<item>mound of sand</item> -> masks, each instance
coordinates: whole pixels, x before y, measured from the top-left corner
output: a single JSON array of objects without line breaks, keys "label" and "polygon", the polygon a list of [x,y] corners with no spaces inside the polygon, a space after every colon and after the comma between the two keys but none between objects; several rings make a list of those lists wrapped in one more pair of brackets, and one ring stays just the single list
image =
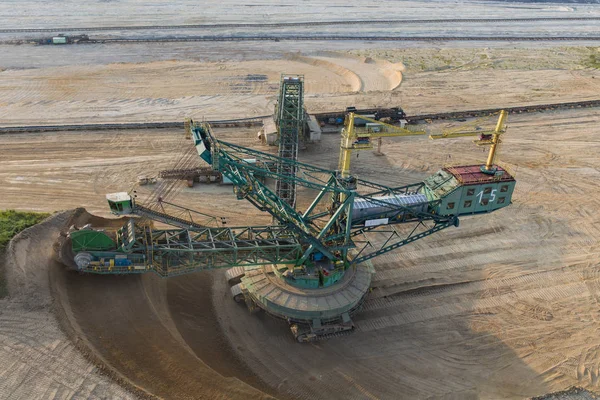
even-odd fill
[{"label": "mound of sand", "polygon": [[[227,358],[228,349],[221,347],[217,339],[220,335],[218,324],[211,321],[211,301],[202,302],[202,294],[196,296],[202,307],[200,319],[207,322],[200,331],[195,331],[197,346],[190,346],[180,332],[179,321],[173,319],[171,312],[173,297],[179,297],[182,291],[178,288],[170,289],[171,285],[195,280],[189,278],[164,280],[153,275],[135,276],[109,276],[83,275],[56,269],[51,277],[57,301],[64,311],[66,328],[84,347],[87,352],[121,382],[143,393],[155,395],[162,398],[225,398],[256,399],[271,398],[236,378],[223,376],[211,368],[211,362],[221,367],[221,373],[227,376],[243,374],[244,366],[239,362]],[[65,226],[75,225],[80,226],[90,223],[95,227],[110,229],[120,226],[124,221],[96,217],[82,210],[78,211]],[[209,284],[211,275],[197,274],[195,290],[200,290],[198,286]],[[210,355],[206,364],[202,359],[206,350]],[[210,353],[213,348],[217,353]]]},{"label": "mound of sand", "polygon": [[290,57],[291,60],[305,63],[309,65],[321,67],[327,70],[332,71],[341,76],[348,82],[350,86],[352,91],[357,92],[363,90],[363,83],[360,77],[355,73],[349,69],[342,66],[342,65],[323,59],[316,58],[312,57],[303,56],[298,54],[295,54]]},{"label": "mound of sand", "polygon": [[[108,228],[118,226],[123,221],[98,218],[82,209],[57,214],[43,223],[24,231],[11,242],[6,253],[6,270],[10,297],[1,303],[6,310],[0,314],[0,341],[5,344],[0,350],[0,358],[7,361],[0,368],[0,375],[9,379],[0,388],[21,398],[36,398],[63,393],[82,398],[135,398],[122,387],[143,397],[196,398],[231,398],[256,399],[271,398],[237,379],[223,377],[202,361],[180,335],[176,323],[170,316],[167,281],[150,276],[102,276],[82,275],[67,269],[58,259],[69,262],[68,240],[59,234],[72,225],[82,226],[87,223]],[[205,332],[197,332],[204,347],[218,347],[218,324],[214,323],[204,326]],[[223,363],[231,362],[233,373],[243,366],[225,357]],[[210,276],[202,276],[203,280],[210,282]],[[35,380],[35,385],[26,384],[30,380]],[[103,368],[103,375],[94,364]],[[18,330],[23,335],[11,335]],[[105,374],[112,376],[112,382]]]}]

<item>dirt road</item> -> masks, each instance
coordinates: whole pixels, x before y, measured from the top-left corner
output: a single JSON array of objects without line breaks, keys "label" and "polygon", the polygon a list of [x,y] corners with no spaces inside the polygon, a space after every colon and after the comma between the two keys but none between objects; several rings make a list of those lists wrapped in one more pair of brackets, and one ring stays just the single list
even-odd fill
[{"label": "dirt road", "polygon": [[400,105],[410,114],[445,111],[597,99],[600,86],[600,74],[586,64],[597,52],[594,47],[536,49],[534,56],[524,49],[421,49],[410,52],[399,50],[362,50],[350,55],[346,52],[316,51],[309,54],[287,53],[269,61],[243,60],[208,62],[174,60],[139,63],[119,63],[21,69],[8,69],[0,73],[0,120],[3,125],[67,124],[111,122],[148,122],[182,120],[187,117],[216,120],[272,114],[282,73],[304,74],[306,84],[306,107],[313,112],[343,109],[348,106],[371,107]]}]

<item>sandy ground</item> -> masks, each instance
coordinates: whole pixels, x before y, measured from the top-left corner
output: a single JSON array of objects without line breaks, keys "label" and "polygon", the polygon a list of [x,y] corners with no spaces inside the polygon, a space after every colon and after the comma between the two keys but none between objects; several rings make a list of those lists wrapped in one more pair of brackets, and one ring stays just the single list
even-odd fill
[{"label": "sandy ground", "polygon": [[[204,272],[164,281],[154,277],[102,277],[71,274],[54,261],[52,248],[60,229],[72,222],[69,212],[25,232],[10,246],[5,263],[11,297],[0,300],[0,370],[0,398],[134,398],[105,374],[127,383],[126,388],[166,398],[220,398],[469,399],[521,399],[579,386],[599,391],[598,303],[600,294],[597,200],[599,194],[600,110],[591,109],[511,116],[500,159],[517,170],[517,186],[511,207],[486,216],[463,218],[459,229],[450,229],[375,260],[373,290],[356,319],[356,334],[307,346],[294,343],[285,323],[254,314],[230,300],[222,271]],[[596,99],[600,90],[600,73],[587,62],[599,51],[596,43],[590,46],[453,44],[439,43],[416,49],[415,44],[330,43],[254,44],[168,45],[164,46],[0,47],[0,125],[177,120],[189,116],[217,119],[271,114],[281,73],[302,73],[306,76],[308,110],[342,109],[347,106],[400,106],[413,113]],[[133,189],[138,175],[152,175],[164,168],[201,166],[183,132],[170,130],[0,135],[0,208],[52,211],[85,207],[94,214],[108,216],[104,193]],[[0,2],[0,15],[10,26],[111,25],[118,23],[206,23],[214,20],[246,22],[419,17],[580,16],[599,14],[598,8],[590,5],[406,2],[399,8],[387,0],[355,8],[335,1],[322,7],[311,1],[275,8],[258,3],[241,10],[230,1],[198,11],[196,1],[150,1],[134,12],[132,1],[63,3],[63,8],[42,7],[40,1]],[[467,139],[431,142],[421,137],[384,141],[384,158],[365,152],[353,160],[353,171],[360,177],[397,185],[417,182],[447,163],[480,163],[486,156]],[[270,222],[246,202],[234,200],[230,186],[200,185],[191,189],[179,184],[136,187],[139,199],[165,198],[226,219],[233,225]],[[301,153],[300,160],[335,169],[340,137],[325,134],[321,143]],[[255,140],[256,129],[217,129],[219,138],[268,151]],[[549,398],[576,400],[594,398],[594,394],[567,392]],[[446,128],[447,121],[430,129]],[[77,222],[89,220],[84,213]]]},{"label": "sandy ground", "polygon": [[389,91],[399,87],[402,79],[402,64],[379,60],[366,63],[364,57],[332,55],[338,57],[310,57],[290,54],[283,60],[277,60],[267,63],[261,61],[200,63],[196,62],[166,61],[140,64],[117,64],[21,70],[6,70],[0,74],[0,91],[4,94],[0,108],[0,118],[2,125],[67,123],[113,121],[142,121],[179,120],[189,116],[200,118],[223,119],[272,113],[276,99],[281,74],[290,71],[305,76],[307,95],[317,98],[334,94],[338,98],[352,93]]},{"label": "sandy ground", "polygon": [[[247,343],[240,352],[274,386],[278,385],[291,396],[305,397],[342,394],[346,398],[394,398],[400,392],[404,398],[524,398],[578,384],[595,389],[597,382],[595,347],[596,278],[593,271],[597,263],[598,249],[595,233],[598,218],[582,210],[595,208],[594,192],[599,173],[595,164],[599,143],[594,127],[600,118],[598,111],[571,112],[512,117],[502,160],[518,166],[518,185],[511,208],[480,218],[463,218],[460,228],[421,241],[401,251],[377,259],[372,293],[357,318],[358,332],[350,337],[309,346],[272,345],[281,336],[261,321],[243,317],[242,310],[223,301],[223,281],[214,293],[215,302],[225,316],[223,327],[236,345]],[[452,156],[451,162],[474,162],[486,156],[465,141],[423,143],[414,138],[386,146],[387,159],[359,156],[356,172],[374,179],[386,161],[389,169],[415,181]],[[229,322],[243,319],[245,332],[238,333],[239,325]],[[270,369],[274,358],[287,368]],[[293,379],[301,370],[306,379]],[[544,131],[545,140],[538,136]]]},{"label": "sandy ground", "polygon": [[222,119],[271,114],[275,103],[281,73],[304,74],[306,81],[306,103],[309,111],[337,110],[347,106],[369,107],[387,105],[402,105],[409,114],[472,108],[478,108],[483,104],[492,107],[595,99],[600,88],[600,73],[586,64],[590,57],[600,53],[597,48],[555,48],[536,51],[537,57],[524,50],[504,50],[483,48],[448,51],[432,48],[409,51],[390,50],[374,51],[357,51],[353,54],[334,52],[318,52],[312,55],[286,54],[277,60],[232,62],[165,61],[145,63],[106,64],[39,68],[22,70],[8,69],[0,73],[0,122],[4,125],[49,124],[92,122],[165,121],[181,120],[188,116],[197,118]]},{"label": "sandy ground", "polygon": [[[72,398],[103,399],[110,398],[131,399],[135,397],[115,383],[96,367],[86,360],[72,341],[63,333],[57,320],[56,305],[53,298],[48,277],[49,268],[54,265],[51,249],[58,236],[58,231],[69,218],[70,212],[59,214],[46,221],[19,234],[11,243],[1,261],[7,274],[9,297],[0,300],[0,389],[0,399],[61,399]],[[41,246],[46,251],[38,251]]]},{"label": "sandy ground", "polygon": [[242,4],[234,0],[227,0],[217,3],[204,1],[180,0],[174,2],[163,0],[147,0],[142,6],[135,0],[124,0],[116,1],[94,0],[82,3],[75,0],[51,1],[33,0],[7,0],[0,3],[0,16],[6,20],[5,28],[42,27],[139,25],[174,24],[206,24],[222,22],[244,22],[251,23],[293,21],[316,21],[372,19],[478,18],[487,17],[509,18],[518,16],[539,17],[558,17],[591,16],[600,14],[597,5],[578,2],[565,4],[540,2],[511,3],[494,1],[474,1],[448,2],[443,0],[431,1],[411,1],[379,0],[368,4],[353,4],[340,0],[333,0],[326,3],[316,0],[308,0],[301,3],[286,1],[274,5],[263,1],[249,1]]},{"label": "sandy ground", "polygon": [[[60,231],[74,223],[78,225],[85,222],[101,223],[98,218],[91,218],[80,210],[76,212],[68,211],[55,215],[45,222],[23,232],[13,240],[6,254],[6,268],[8,280],[9,297],[2,300],[2,309],[0,331],[2,365],[0,369],[0,398],[15,399],[65,399],[70,398],[93,399],[131,399],[151,394],[162,397],[183,398],[233,398],[264,399],[269,397],[233,378],[225,379],[197,358],[169,323],[168,312],[160,301],[166,282],[155,280],[153,286],[146,288],[140,279],[111,279],[103,281],[108,285],[102,290],[91,289],[92,297],[80,280],[75,285],[82,291],[76,299],[67,290],[69,280],[81,278],[75,273],[67,274],[64,265],[57,262],[53,251]],[[83,319],[90,321],[90,310],[110,333],[88,332],[78,320],[83,317],[77,313],[82,307],[87,310]],[[121,314],[138,315],[141,319],[126,326],[118,323]],[[124,364],[116,364],[109,355],[95,349],[98,344],[111,349]],[[92,301],[104,304],[102,313],[89,306]],[[133,291],[142,296],[138,301],[128,295]],[[135,365],[136,356],[144,359],[144,365]],[[105,367],[101,372],[90,361]],[[131,357],[127,357],[127,350],[137,352]],[[133,378],[137,373],[142,377],[140,382]],[[98,282],[89,282],[98,289]],[[121,326],[127,332],[118,332]],[[134,326],[135,332],[127,331]],[[128,288],[124,293],[122,284]]]},{"label": "sandy ground", "polygon": [[[312,345],[294,344],[284,323],[251,314],[229,300],[222,272],[200,273],[163,282],[150,275],[142,279],[63,275],[63,287],[79,331],[110,365],[147,390],[170,397],[157,379],[165,362],[141,350],[156,346],[178,366],[177,376],[193,377],[198,362],[194,355],[225,376],[233,376],[282,398],[399,398],[472,398],[520,398],[535,396],[577,385],[592,389],[597,387],[596,329],[597,263],[597,217],[593,214],[599,173],[596,163],[600,140],[596,134],[600,111],[580,110],[512,116],[501,159],[517,168],[518,185],[511,208],[486,216],[463,218],[461,227],[423,240],[397,252],[377,259],[373,291],[356,320],[358,331],[353,335]],[[429,142],[419,137],[385,141],[385,158],[362,152],[352,167],[359,176],[398,184],[418,181],[446,162],[478,162],[486,156],[467,140]],[[182,140],[173,134],[123,133],[134,143],[146,136],[147,146],[134,149],[141,158]],[[324,156],[336,150],[339,138],[329,134],[320,145],[300,155],[302,160],[326,166],[334,164]],[[224,192],[219,196],[202,197],[200,208],[224,211],[246,205]],[[90,156],[77,160],[78,150],[63,153],[65,146],[46,152],[48,167],[69,155],[70,162],[89,162]],[[98,208],[103,202],[86,176],[82,178],[78,192],[82,199],[97,197]],[[104,154],[111,148],[103,133],[92,133],[97,154]],[[168,326],[162,337],[137,339],[145,330],[156,332]],[[132,149],[120,146],[112,150],[112,157],[125,157]],[[75,136],[71,146],[91,147],[75,134],[58,134],[63,137]],[[34,205],[52,191],[37,189],[39,198],[25,197]],[[73,168],[66,166],[54,170],[58,176]],[[237,140],[248,145],[253,133]],[[226,129],[216,134],[235,140]],[[189,199],[193,193],[180,192],[178,198]],[[96,165],[96,173],[102,175],[105,165]],[[213,334],[216,323],[223,334]],[[124,181],[132,174],[122,170]],[[381,177],[380,169],[392,172]],[[16,193],[1,198],[15,198]]]}]

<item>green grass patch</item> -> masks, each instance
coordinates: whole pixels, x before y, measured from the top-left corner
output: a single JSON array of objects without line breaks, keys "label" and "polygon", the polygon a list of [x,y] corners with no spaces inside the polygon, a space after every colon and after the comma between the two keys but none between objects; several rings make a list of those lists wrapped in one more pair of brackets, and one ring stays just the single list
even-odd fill
[{"label": "green grass patch", "polygon": [[0,250],[4,249],[8,243],[15,235],[23,230],[40,222],[49,216],[51,214],[45,213],[21,212],[10,210],[0,211]]},{"label": "green grass patch", "polygon": [[[0,255],[1,255],[11,239],[17,234],[23,230],[40,222],[49,216],[51,214],[45,213],[21,212],[10,210],[0,211]],[[0,260],[0,298],[4,297],[7,293],[6,284],[3,274],[4,267]]]},{"label": "green grass patch", "polygon": [[600,69],[600,55],[592,54],[585,60],[584,59],[583,65],[584,65],[591,68]]},{"label": "green grass patch", "polygon": [[506,47],[480,48],[435,48],[431,47],[395,49],[382,49],[372,48],[360,50],[353,50],[349,53],[362,57],[370,57],[375,60],[382,59],[393,63],[400,62],[405,66],[408,73],[442,71],[449,67],[464,70],[519,70],[523,71],[540,70],[577,70],[585,67],[600,68],[600,47],[594,46],[563,46],[535,49],[527,47],[507,46]]}]

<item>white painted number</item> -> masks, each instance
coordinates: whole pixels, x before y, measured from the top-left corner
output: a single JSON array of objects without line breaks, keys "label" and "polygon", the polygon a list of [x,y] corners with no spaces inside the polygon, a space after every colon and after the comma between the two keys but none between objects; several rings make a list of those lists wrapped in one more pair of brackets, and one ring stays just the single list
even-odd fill
[{"label": "white painted number", "polygon": [[480,205],[482,201],[483,191],[484,190],[480,191],[477,195],[479,198],[479,203]]},{"label": "white painted number", "polygon": [[[496,196],[495,194],[497,190],[498,189],[493,189],[490,194],[490,198],[489,202],[493,202],[494,201]],[[476,195],[479,197],[479,201],[480,205],[482,203],[484,191],[482,190]]]}]

